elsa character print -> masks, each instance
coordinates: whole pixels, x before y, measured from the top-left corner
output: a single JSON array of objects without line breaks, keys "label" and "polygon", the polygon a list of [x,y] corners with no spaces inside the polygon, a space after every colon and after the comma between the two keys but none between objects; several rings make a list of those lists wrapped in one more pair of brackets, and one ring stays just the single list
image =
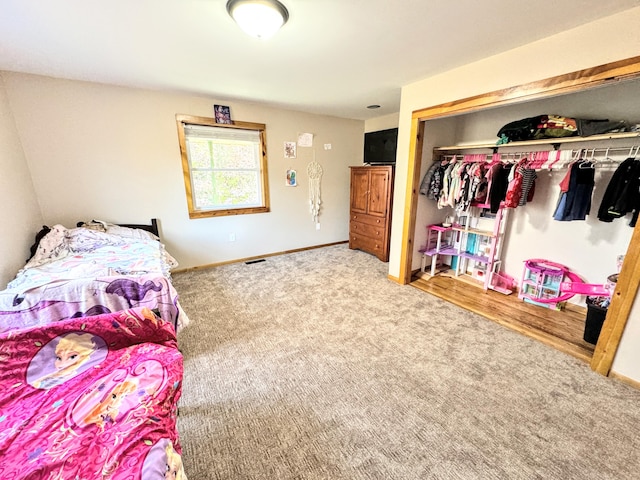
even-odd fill
[{"label": "elsa character print", "polygon": [[166,465],[165,480],[181,480],[185,478],[181,456],[174,450],[171,441],[165,446],[166,461]]},{"label": "elsa character print", "polygon": [[96,350],[96,344],[92,334],[88,333],[70,333],[61,338],[55,348],[55,357],[53,363],[55,369],[51,372],[33,381],[32,385],[37,388],[45,389],[49,389],[67,381],[83,371],[85,369],[79,370],[90,360],[92,355]]}]

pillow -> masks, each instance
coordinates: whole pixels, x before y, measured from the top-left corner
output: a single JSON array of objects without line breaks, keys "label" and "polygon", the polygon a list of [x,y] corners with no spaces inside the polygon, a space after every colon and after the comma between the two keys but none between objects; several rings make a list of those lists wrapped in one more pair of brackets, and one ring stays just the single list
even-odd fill
[{"label": "pillow", "polygon": [[126,239],[119,237],[91,228],[80,227],[80,228],[71,229],[66,232],[66,240],[69,250],[75,253],[86,252],[90,252],[102,247],[110,245],[113,246],[120,246],[128,243]]},{"label": "pillow", "polygon": [[126,238],[141,240],[150,240],[159,241],[159,237],[158,237],[152,233],[145,230],[120,226],[119,225],[107,224],[106,233]]},{"label": "pillow", "polygon": [[125,238],[140,240],[151,240],[158,241],[161,239],[152,233],[142,229],[126,227],[95,219],[88,222],[78,222],[77,226],[88,229],[103,232]]},{"label": "pillow", "polygon": [[64,226],[57,224],[52,227],[49,232],[42,237],[38,243],[35,253],[25,266],[25,268],[31,268],[65,256],[69,254],[69,250],[65,238],[67,230]]}]

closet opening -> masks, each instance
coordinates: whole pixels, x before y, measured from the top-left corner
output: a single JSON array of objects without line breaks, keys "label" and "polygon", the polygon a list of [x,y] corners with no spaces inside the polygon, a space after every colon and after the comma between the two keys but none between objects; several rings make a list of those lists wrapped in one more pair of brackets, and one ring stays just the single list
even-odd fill
[{"label": "closet opening", "polygon": [[496,321],[590,363],[592,369],[607,376],[640,282],[640,273],[634,268],[640,254],[640,235],[638,229],[628,226],[629,216],[614,223],[599,222],[597,212],[611,176],[626,157],[626,149],[632,149],[640,143],[638,136],[576,139],[577,143],[555,144],[547,140],[546,144],[514,145],[497,150],[505,155],[536,151],[571,151],[573,155],[590,155],[595,161],[595,183],[590,214],[584,222],[555,222],[552,215],[558,199],[558,185],[567,172],[566,165],[550,169],[536,169],[538,177],[533,203],[512,210],[506,223],[499,268],[520,282],[526,259],[543,258],[568,266],[590,284],[604,283],[609,275],[616,272],[616,257],[626,255],[597,346],[583,340],[586,310],[583,295],[578,295],[561,311],[525,303],[514,294],[506,295],[483,287],[482,277],[471,286],[455,275],[431,275],[428,268],[424,272],[423,253],[427,236],[427,225],[442,224],[452,211],[438,208],[434,201],[419,195],[420,185],[428,168],[434,160],[475,155],[492,157],[497,131],[506,122],[539,114],[555,114],[578,118],[606,118],[626,120],[630,123],[640,123],[635,112],[639,112],[640,74],[640,56],[630,59],[518,87],[419,110],[413,113],[408,179],[409,195],[406,200],[401,265],[401,280]]}]

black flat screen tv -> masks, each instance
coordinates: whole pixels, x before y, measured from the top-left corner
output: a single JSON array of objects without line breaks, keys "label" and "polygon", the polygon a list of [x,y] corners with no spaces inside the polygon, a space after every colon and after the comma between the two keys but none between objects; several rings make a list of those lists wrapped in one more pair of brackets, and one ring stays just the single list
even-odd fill
[{"label": "black flat screen tv", "polygon": [[396,160],[396,156],[398,128],[394,128],[378,131],[365,133],[364,144],[364,164],[379,165],[395,164]]}]

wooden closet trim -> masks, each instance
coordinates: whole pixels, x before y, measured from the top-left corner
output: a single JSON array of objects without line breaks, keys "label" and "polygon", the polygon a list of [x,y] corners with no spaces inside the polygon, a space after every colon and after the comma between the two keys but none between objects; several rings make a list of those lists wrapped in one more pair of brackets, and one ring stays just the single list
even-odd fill
[{"label": "wooden closet trim", "polygon": [[[407,176],[407,193],[405,201],[399,279],[404,284],[411,283],[413,254],[420,170],[425,123],[428,120],[502,106],[577,92],[600,86],[611,85],[624,80],[640,79],[640,55],[626,59],[513,87],[416,110],[412,114],[410,147]],[[634,230],[614,294],[591,363],[592,370],[608,376],[640,284],[640,237],[640,221]]]},{"label": "wooden closet trim", "polygon": [[450,102],[414,111],[412,117],[422,121],[455,114],[467,113],[489,107],[496,107],[501,106],[582,91],[594,87],[608,85],[624,80],[638,78],[640,74],[640,56],[631,58],[570,73],[550,78]]}]

